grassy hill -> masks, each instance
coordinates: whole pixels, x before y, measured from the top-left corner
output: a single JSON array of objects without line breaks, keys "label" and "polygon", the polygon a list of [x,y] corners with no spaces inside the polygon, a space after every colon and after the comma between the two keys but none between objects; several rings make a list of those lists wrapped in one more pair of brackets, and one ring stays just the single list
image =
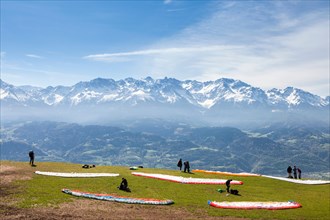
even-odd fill
[{"label": "grassy hill", "polygon": [[[75,202],[84,202],[86,199],[71,196],[61,192],[61,188],[66,188],[89,192],[102,193],[110,193],[125,196],[175,200],[175,204],[166,207],[167,212],[182,210],[186,210],[191,214],[189,219],[203,215],[205,218],[222,217],[258,219],[329,219],[330,215],[330,203],[329,199],[330,193],[330,185],[303,185],[261,177],[237,177],[214,174],[209,174],[197,173],[193,174],[181,173],[177,170],[151,169],[147,168],[139,169],[140,172],[165,174],[198,178],[212,178],[241,180],[245,184],[231,187],[239,190],[240,196],[230,195],[226,197],[226,193],[220,193],[216,190],[220,188],[225,189],[224,185],[204,185],[182,184],[130,175],[132,171],[128,167],[110,166],[99,166],[89,169],[82,169],[80,164],[45,162],[41,162],[37,163],[37,167],[30,167],[27,162],[21,162],[1,161],[1,180],[9,173],[4,171],[3,167],[14,167],[18,170],[23,170],[25,174],[29,174],[31,178],[16,180],[11,183],[16,189],[1,186],[2,200],[12,204],[12,208],[23,210],[39,209],[52,207],[56,210],[61,204],[69,204]],[[229,210],[210,207],[207,203],[208,200],[223,201],[285,201],[292,200],[300,203],[304,207],[297,209],[271,211],[269,210]],[[33,174],[35,170],[43,171],[66,172],[100,172],[119,173],[120,177],[84,178],[66,178],[46,176]],[[125,208],[138,206],[141,213],[146,210],[157,209],[146,205],[140,205],[122,204],[105,201],[97,201],[92,204],[101,205],[112,203],[111,207],[119,206]],[[121,181],[121,176],[127,179],[132,192],[130,193],[119,191],[117,187]],[[0,205],[0,217],[5,216],[7,211]],[[107,213],[111,216],[111,209]],[[8,192],[4,193],[8,188]]]}]

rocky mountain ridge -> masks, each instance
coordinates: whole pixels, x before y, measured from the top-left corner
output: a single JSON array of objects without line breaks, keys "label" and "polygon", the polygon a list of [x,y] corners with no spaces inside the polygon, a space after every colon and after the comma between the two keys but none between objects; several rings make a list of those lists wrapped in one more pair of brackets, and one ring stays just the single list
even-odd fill
[{"label": "rocky mountain ridge", "polygon": [[80,82],[72,86],[61,86],[42,88],[30,86],[14,86],[2,81],[0,94],[2,120],[50,120],[94,124],[106,124],[110,122],[124,120],[133,120],[146,118],[161,119],[185,122],[208,126],[255,126],[292,120],[299,122],[306,121],[314,123],[329,123],[329,97],[323,98],[297,88],[289,87],[285,89],[274,89],[266,91],[238,80],[223,78],[213,81],[201,82],[193,80],[181,81],[173,78],[155,79],[149,77],[140,80],[129,78],[118,80],[98,78],[85,82]]},{"label": "rocky mountain ridge", "polygon": [[225,103],[237,104],[242,103],[250,105],[264,105],[275,108],[297,108],[303,106],[307,106],[316,108],[320,108],[329,106],[329,97],[323,98],[297,88],[289,87],[282,89],[273,89],[266,91],[250,85],[238,80],[223,78],[213,81],[201,82],[192,80],[180,81],[172,78],[156,79],[149,77],[139,80],[128,78],[116,81],[112,79],[97,78],[87,82],[80,82],[72,86],[60,86],[43,88],[28,86],[13,86],[1,80],[1,101],[5,102],[25,105],[42,104],[50,106],[66,105],[75,106],[81,105],[85,103],[90,103],[97,104],[119,102],[124,103],[129,103],[134,106],[142,102],[154,102],[172,104],[182,102],[188,103],[202,108],[209,109],[218,104]]}]

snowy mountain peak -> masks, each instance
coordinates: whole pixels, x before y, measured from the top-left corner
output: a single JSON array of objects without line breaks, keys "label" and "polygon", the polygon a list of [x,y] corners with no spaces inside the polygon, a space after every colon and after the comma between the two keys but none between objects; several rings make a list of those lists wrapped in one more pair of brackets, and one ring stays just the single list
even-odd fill
[{"label": "snowy mountain peak", "polygon": [[301,105],[305,106],[324,107],[329,105],[329,101],[320,97],[321,96],[314,95],[310,93],[300,89],[291,87],[288,87],[284,89],[273,89],[266,92],[269,98],[269,101],[274,105],[282,104],[287,105],[290,107],[288,108],[295,107]]},{"label": "snowy mountain peak", "polygon": [[49,106],[75,106],[87,104],[89,105],[124,103],[136,106],[143,103],[187,105],[204,109],[219,108],[230,105],[234,107],[241,106],[254,106],[258,107],[262,106],[270,108],[284,108],[289,109],[293,107],[312,107],[321,108],[329,106],[329,98],[324,99],[318,96],[297,88],[289,87],[282,89],[274,89],[265,91],[241,81],[227,78],[223,78],[213,81],[201,82],[194,80],[181,81],[174,78],[154,79],[151,76],[144,79],[139,80],[132,78],[128,78],[116,81],[112,79],[97,78],[86,82],[80,82],[72,86],[61,86],[42,88],[27,86],[16,87],[6,83],[1,80],[1,101],[5,103],[30,105],[37,103]]}]

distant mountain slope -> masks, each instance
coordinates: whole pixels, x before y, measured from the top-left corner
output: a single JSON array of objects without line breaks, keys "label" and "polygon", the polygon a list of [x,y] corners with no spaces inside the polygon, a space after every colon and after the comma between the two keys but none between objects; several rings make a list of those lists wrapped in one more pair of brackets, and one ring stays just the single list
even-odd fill
[{"label": "distant mountain slope", "polygon": [[[171,125],[163,123],[165,129],[161,129],[160,121],[141,127],[137,125],[130,128],[132,131],[122,128],[106,126],[85,126],[74,124],[51,122],[35,122],[7,125],[2,128],[1,151],[1,159],[22,160],[28,160],[27,152],[31,149],[36,150],[36,160],[49,161],[66,161],[78,163],[118,165],[124,165],[128,166],[141,165],[146,167],[169,168],[176,169],[176,163],[179,158],[190,161],[192,168],[238,172],[251,172],[267,174],[285,175],[285,170],[288,165],[297,164],[305,173],[327,173],[329,168],[329,135],[325,129],[314,130],[306,127],[302,129],[293,127],[282,128],[278,127],[272,132],[267,128],[247,133],[235,128],[227,127],[204,127],[196,128],[186,125],[170,123]],[[152,127],[159,127],[152,132]],[[313,142],[313,138],[318,140]]]},{"label": "distant mountain slope", "polygon": [[215,81],[201,82],[189,80],[181,81],[172,78],[154,79],[149,77],[139,80],[131,78],[116,81],[112,79],[105,79],[99,78],[86,82],[80,82],[72,86],[61,86],[42,88],[27,86],[14,86],[1,81],[1,93],[0,97],[4,119],[12,119],[18,116],[27,119],[39,119],[48,120],[49,117],[63,121],[72,121],[79,122],[81,118],[91,122],[113,121],[117,119],[132,118],[171,118],[191,121],[197,118],[202,122],[219,124],[242,123],[260,123],[264,121],[281,121],[293,115],[299,120],[322,121],[326,123],[329,121],[329,97],[324,98],[296,88],[289,87],[285,89],[274,89],[267,91],[257,88],[238,80],[223,78]]}]

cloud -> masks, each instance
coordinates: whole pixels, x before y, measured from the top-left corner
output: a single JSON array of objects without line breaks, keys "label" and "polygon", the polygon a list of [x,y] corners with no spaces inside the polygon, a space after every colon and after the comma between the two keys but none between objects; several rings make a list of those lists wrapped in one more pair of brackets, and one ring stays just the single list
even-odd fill
[{"label": "cloud", "polygon": [[170,55],[172,56],[176,54],[181,54],[196,53],[216,51],[222,50],[228,48],[227,46],[223,45],[224,46],[212,45],[207,45],[209,46],[195,47],[183,47],[151,49],[150,49],[135,51],[116,53],[99,54],[89,55],[82,58],[87,59],[88,59],[96,61],[106,61],[110,62],[125,61],[129,61],[129,59],[125,59],[121,60],[121,58],[127,57],[138,56],[160,55]]},{"label": "cloud", "polygon": [[217,79],[223,77],[236,78],[265,89],[275,88],[284,88],[288,86],[294,86],[324,96],[329,95],[329,28],[328,11],[320,9],[314,11],[292,12],[287,4],[284,9],[272,4],[272,10],[264,10],[267,5],[247,6],[240,4],[226,4],[219,8],[209,17],[185,29],[169,39],[160,42],[154,47],[183,45],[187,48],[199,44],[201,48],[217,46],[218,50],[193,51],[183,54],[157,54],[148,61],[150,70],[145,71],[159,73],[158,77],[168,73],[174,73],[176,77],[183,79],[194,79],[204,81]]},{"label": "cloud", "polygon": [[184,8],[178,8],[176,9],[168,9],[167,12],[175,12],[187,10]]},{"label": "cloud", "polygon": [[[90,60],[108,62],[130,62],[132,66],[132,72],[142,72],[157,77],[171,76],[180,79],[194,79],[202,81],[215,80],[222,77],[235,78],[265,89],[275,88],[284,88],[288,86],[294,86],[324,96],[329,95],[329,27],[328,10],[319,7],[315,10],[307,9],[304,2],[292,6],[290,1],[285,5],[266,1],[258,4],[253,4],[241,2],[220,2],[214,8],[213,13],[196,23],[171,36],[149,45],[145,49],[125,52],[88,55],[83,58]],[[305,6],[304,11],[299,7]]]},{"label": "cloud", "polygon": [[6,53],[7,52],[1,51],[0,53],[0,57],[3,58],[5,57]]},{"label": "cloud", "polygon": [[40,56],[33,54],[26,54],[26,56],[30,58],[43,59],[43,58],[44,57]]},{"label": "cloud", "polygon": [[164,0],[164,2],[163,0],[164,4],[168,4],[172,3],[172,0]]},{"label": "cloud", "polygon": [[224,9],[230,8],[236,5],[237,3],[234,1],[224,1],[222,6],[220,6]]}]

